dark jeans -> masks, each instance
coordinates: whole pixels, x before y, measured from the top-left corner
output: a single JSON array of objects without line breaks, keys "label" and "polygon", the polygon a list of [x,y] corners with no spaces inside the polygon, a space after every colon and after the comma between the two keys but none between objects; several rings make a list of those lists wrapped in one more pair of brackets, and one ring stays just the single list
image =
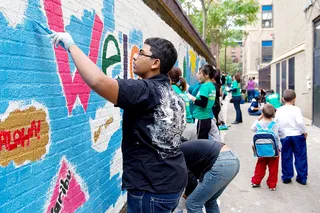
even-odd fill
[{"label": "dark jeans", "polygon": [[242,114],[240,106],[241,100],[241,96],[233,96],[232,98],[235,110],[236,110],[236,120],[234,121],[238,122],[242,122]]},{"label": "dark jeans", "polygon": [[133,189],[134,190],[127,190],[127,213],[172,213],[177,206],[182,192],[172,193],[167,193],[163,194],[159,193],[160,194],[152,193],[145,191]]}]

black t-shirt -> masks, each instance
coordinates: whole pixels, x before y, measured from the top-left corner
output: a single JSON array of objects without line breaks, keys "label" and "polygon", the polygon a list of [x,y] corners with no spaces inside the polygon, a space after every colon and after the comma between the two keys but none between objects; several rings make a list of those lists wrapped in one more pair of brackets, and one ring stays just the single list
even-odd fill
[{"label": "black t-shirt", "polygon": [[185,161],[182,153],[179,148],[181,141],[181,136],[186,124],[185,115],[185,103],[182,98],[175,93],[170,86],[168,77],[164,75],[160,74],[148,79],[142,80],[128,80],[118,79],[119,87],[118,101],[117,106],[124,109],[122,130],[123,130],[122,150],[123,156],[123,166],[122,189],[138,189],[156,193],[172,193],[180,191],[186,186],[187,180],[187,171]]},{"label": "black t-shirt", "polygon": [[188,141],[181,145],[180,148],[184,155],[186,162],[187,167],[189,171],[188,179],[188,185],[184,194],[189,195],[197,185],[197,179],[202,182],[204,174],[209,171],[215,162],[219,155],[220,151],[224,144],[223,143],[205,139],[200,140]]}]

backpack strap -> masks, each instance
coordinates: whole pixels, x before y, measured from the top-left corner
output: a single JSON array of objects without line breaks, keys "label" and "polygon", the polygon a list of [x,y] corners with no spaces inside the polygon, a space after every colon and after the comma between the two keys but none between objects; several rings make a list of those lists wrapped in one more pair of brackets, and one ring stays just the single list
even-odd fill
[{"label": "backpack strap", "polygon": [[276,123],[275,121],[271,121],[269,125],[268,126],[268,130],[272,130]]},{"label": "backpack strap", "polygon": [[258,130],[259,131],[263,130],[263,129],[259,123],[258,121],[256,124],[257,131]]}]

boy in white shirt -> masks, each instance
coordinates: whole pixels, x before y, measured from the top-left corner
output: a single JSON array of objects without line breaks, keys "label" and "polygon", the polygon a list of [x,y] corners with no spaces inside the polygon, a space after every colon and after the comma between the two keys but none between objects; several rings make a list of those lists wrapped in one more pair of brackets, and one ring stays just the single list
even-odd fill
[{"label": "boy in white shirt", "polygon": [[281,151],[282,173],[282,180],[284,184],[290,183],[294,175],[293,162],[293,155],[295,158],[295,166],[297,173],[296,181],[303,185],[307,184],[308,169],[307,156],[307,148],[306,143],[307,133],[306,128],[304,124],[302,113],[299,107],[295,106],[296,95],[294,91],[290,89],[284,91],[283,96],[283,100],[285,103],[285,105],[277,109],[275,119],[279,124],[284,131],[286,135],[285,139],[281,139],[282,148]]}]

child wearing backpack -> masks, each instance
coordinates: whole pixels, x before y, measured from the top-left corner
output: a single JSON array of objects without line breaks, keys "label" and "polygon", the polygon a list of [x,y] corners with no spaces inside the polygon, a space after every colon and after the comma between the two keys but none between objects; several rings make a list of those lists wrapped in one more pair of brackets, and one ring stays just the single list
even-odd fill
[{"label": "child wearing backpack", "polygon": [[307,184],[308,169],[307,154],[307,146],[306,142],[307,136],[307,131],[303,120],[303,116],[300,107],[295,106],[296,94],[293,90],[289,89],[284,91],[283,96],[284,105],[278,108],[276,114],[275,119],[284,130],[287,138],[281,139],[282,149],[281,156],[282,174],[281,178],[282,178],[283,183],[287,184],[291,182],[291,177],[292,179],[294,175],[293,162],[293,155],[295,158],[295,163],[294,163],[297,173],[296,181],[303,185]]},{"label": "child wearing backpack", "polygon": [[265,104],[262,109],[262,113],[259,117],[257,121],[251,127],[252,131],[257,132],[254,136],[253,145],[254,154],[258,158],[255,169],[254,174],[251,181],[253,187],[260,187],[261,182],[265,175],[267,165],[269,170],[269,175],[267,181],[268,186],[271,191],[275,191],[278,180],[279,154],[279,137],[284,139],[285,135],[279,125],[272,119],[275,115],[275,108],[270,104]]}]

